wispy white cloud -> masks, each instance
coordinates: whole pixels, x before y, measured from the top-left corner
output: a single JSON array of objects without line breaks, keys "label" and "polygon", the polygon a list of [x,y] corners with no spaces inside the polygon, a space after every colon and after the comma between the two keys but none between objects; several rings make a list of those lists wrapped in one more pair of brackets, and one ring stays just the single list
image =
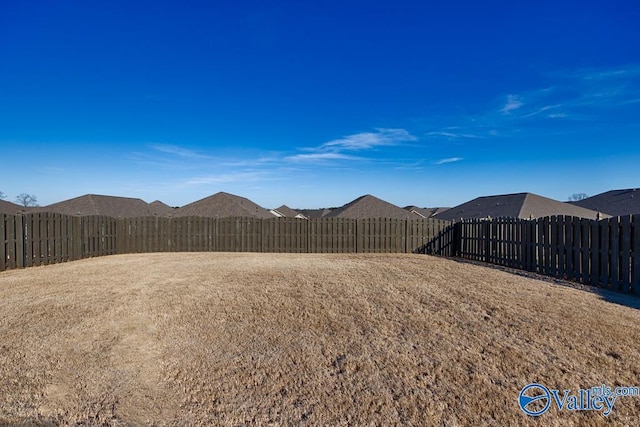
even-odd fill
[{"label": "wispy white cloud", "polygon": [[547,111],[560,108],[563,106],[560,104],[556,104],[554,105],[546,105],[531,112],[520,116],[520,118],[528,118],[532,117],[537,116]]},{"label": "wispy white cloud", "polygon": [[460,157],[453,157],[449,158],[445,158],[434,162],[434,164],[439,165],[450,163],[458,162],[464,160],[464,158]]},{"label": "wispy white cloud", "polygon": [[186,149],[175,145],[167,144],[151,144],[150,147],[154,150],[163,153],[175,155],[179,157],[195,159],[195,158],[204,159],[211,158],[211,157],[197,152],[192,150]]},{"label": "wispy white cloud", "polygon": [[468,133],[457,132],[445,131],[432,131],[425,134],[425,136],[430,137],[442,137],[452,139],[459,139],[463,138],[472,139],[485,138],[485,136],[476,134]]},{"label": "wispy white cloud", "polygon": [[637,98],[640,94],[640,65],[627,65],[629,66],[610,69],[584,69],[550,74],[556,81],[556,90],[550,95],[564,96],[569,107],[608,108],[623,105],[630,99]]},{"label": "wispy white cloud", "polygon": [[636,110],[640,97],[640,64],[610,69],[599,69],[577,70],[549,73],[544,75],[546,85],[520,92],[512,91],[508,94],[498,96],[496,100],[484,110],[474,114],[441,118],[442,126],[430,129],[425,135],[430,138],[451,142],[464,143],[463,139],[471,136],[487,138],[512,137],[531,132],[557,132],[560,126],[566,126],[567,133],[580,131],[574,126],[577,121],[588,126],[596,126],[603,123],[615,122],[617,126],[635,126],[637,114]]},{"label": "wispy white cloud", "polygon": [[404,129],[393,129],[379,128],[374,132],[365,132],[351,135],[324,143],[319,150],[335,150],[339,151],[346,150],[352,151],[368,149],[380,146],[396,145],[403,142],[416,141],[417,138]]},{"label": "wispy white cloud", "polygon": [[312,162],[334,160],[355,160],[359,159],[359,157],[333,152],[323,152],[319,153],[299,154],[285,157],[285,160],[289,161],[298,162]]},{"label": "wispy white cloud", "polygon": [[177,145],[154,143],[144,145],[146,150],[135,151],[126,154],[126,157],[131,161],[141,166],[146,167],[161,168],[165,170],[179,171],[192,170],[210,166],[213,161],[219,162],[220,160],[204,153],[184,148]]},{"label": "wispy white cloud", "polygon": [[416,137],[404,129],[377,128],[375,132],[364,132],[350,135],[337,139],[326,142],[316,147],[299,149],[304,153],[296,154],[284,157],[284,160],[290,162],[305,162],[309,163],[348,160],[366,160],[367,158],[362,155],[356,156],[350,153],[372,150],[382,147],[395,146],[409,142],[417,141]]},{"label": "wispy white cloud", "polygon": [[223,183],[246,182],[263,181],[272,178],[266,171],[245,171],[234,173],[233,172],[211,175],[205,175],[192,178],[186,181],[185,185],[197,185],[218,184]]},{"label": "wispy white cloud", "polygon": [[520,109],[524,104],[524,103],[521,97],[517,95],[509,94],[507,98],[506,102],[500,110],[503,114],[510,114],[512,111]]},{"label": "wispy white cloud", "polygon": [[636,65],[629,65],[629,66],[612,69],[585,69],[564,73],[564,76],[571,78],[579,77],[585,80],[606,80],[635,77],[640,76],[640,66]]}]

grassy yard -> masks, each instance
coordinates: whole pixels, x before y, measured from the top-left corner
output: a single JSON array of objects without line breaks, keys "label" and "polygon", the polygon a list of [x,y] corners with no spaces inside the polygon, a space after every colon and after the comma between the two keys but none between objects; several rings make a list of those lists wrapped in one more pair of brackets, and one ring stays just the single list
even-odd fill
[{"label": "grassy yard", "polygon": [[640,397],[620,397],[608,418],[596,411],[571,412],[553,407],[537,419],[526,416],[518,407],[518,394],[525,385],[535,381],[550,388],[575,390],[600,385],[640,386],[640,310],[608,301],[618,296],[597,294],[550,281],[456,261],[420,255],[373,254],[363,255],[207,253],[165,253],[112,256],[0,273],[0,424],[183,425],[634,425],[640,424]]}]

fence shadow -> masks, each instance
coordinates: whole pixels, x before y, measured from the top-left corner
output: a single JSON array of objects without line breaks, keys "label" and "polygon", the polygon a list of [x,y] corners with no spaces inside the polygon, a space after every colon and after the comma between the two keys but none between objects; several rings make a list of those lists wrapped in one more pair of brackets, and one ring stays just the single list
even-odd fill
[{"label": "fence shadow", "polygon": [[460,223],[456,223],[449,225],[440,231],[428,242],[415,250],[414,253],[430,255],[435,255],[449,257],[453,257],[458,256],[459,252],[460,228]]},{"label": "fence shadow", "polygon": [[591,285],[587,285],[564,278],[560,278],[510,267],[457,257],[452,257],[451,260],[461,264],[479,266],[485,268],[489,268],[522,277],[541,281],[558,286],[568,287],[596,294],[601,299],[607,302],[631,308],[640,310],[640,295],[621,292],[614,289]]}]

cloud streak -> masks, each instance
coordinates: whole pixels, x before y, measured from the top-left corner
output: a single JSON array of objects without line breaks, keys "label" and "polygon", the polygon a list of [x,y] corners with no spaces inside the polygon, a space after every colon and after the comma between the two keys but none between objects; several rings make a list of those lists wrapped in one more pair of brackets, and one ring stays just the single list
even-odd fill
[{"label": "cloud streak", "polygon": [[450,139],[472,139],[485,138],[485,136],[470,133],[452,132],[448,130],[444,130],[442,131],[432,131],[425,134],[425,136],[430,137],[442,137]]},{"label": "cloud streak", "polygon": [[512,95],[507,95],[507,100],[503,107],[499,110],[504,114],[509,114],[513,111],[520,109],[524,104],[522,100],[519,96],[510,94]]},{"label": "cloud streak", "polygon": [[285,161],[302,162],[316,162],[320,161],[343,160],[356,160],[360,159],[359,157],[333,152],[326,152],[322,153],[299,154],[285,157]]},{"label": "cloud streak", "polygon": [[464,160],[464,158],[460,157],[452,157],[448,158],[444,158],[434,162],[434,164],[439,165],[440,165],[457,162]]},{"label": "cloud streak", "polygon": [[378,128],[373,132],[362,132],[326,142],[317,147],[300,149],[307,152],[284,157],[284,160],[292,162],[304,162],[308,163],[350,160],[366,160],[367,157],[360,155],[355,155],[352,153],[359,153],[384,147],[397,146],[409,142],[417,141],[416,137],[404,129]]},{"label": "cloud streak", "polygon": [[570,133],[577,132],[576,123],[580,122],[582,126],[600,126],[604,123],[614,122],[619,126],[635,126],[637,113],[636,107],[640,99],[640,65],[628,65],[630,66],[611,69],[583,69],[545,74],[545,86],[521,92],[511,91],[507,95],[497,96],[495,101],[483,111],[470,115],[445,117],[440,119],[443,126],[429,130],[424,134],[431,139],[452,142],[471,137],[487,139],[514,137],[521,134],[556,132],[562,129]]},{"label": "cloud streak", "polygon": [[270,178],[265,171],[244,171],[246,172],[226,173],[214,175],[207,175],[191,178],[185,184],[189,186],[198,185],[203,185],[240,182],[248,182],[263,181]]},{"label": "cloud streak", "polygon": [[186,149],[175,145],[167,144],[153,144],[149,146],[154,150],[163,153],[174,155],[182,158],[193,159],[208,159],[212,157],[204,155],[192,150]]},{"label": "cloud streak", "polygon": [[393,129],[379,128],[374,132],[366,132],[350,135],[343,138],[330,141],[323,144],[319,150],[332,150],[341,151],[345,150],[354,151],[368,149],[380,146],[385,146],[396,145],[399,143],[418,140],[405,129]]}]

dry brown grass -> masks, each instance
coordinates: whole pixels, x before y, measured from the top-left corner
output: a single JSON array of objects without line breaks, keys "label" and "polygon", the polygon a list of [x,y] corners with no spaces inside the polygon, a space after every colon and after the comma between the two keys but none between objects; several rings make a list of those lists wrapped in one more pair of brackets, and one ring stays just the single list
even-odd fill
[{"label": "dry brown grass", "polygon": [[552,388],[575,389],[600,385],[640,385],[640,311],[606,301],[596,294],[489,268],[420,255],[333,255],[176,253],[115,256],[0,273],[0,424],[215,425],[560,425],[639,424],[640,397],[619,398],[610,417],[594,412],[550,411],[537,419],[526,417],[518,407],[517,396],[522,387],[535,380]]}]

